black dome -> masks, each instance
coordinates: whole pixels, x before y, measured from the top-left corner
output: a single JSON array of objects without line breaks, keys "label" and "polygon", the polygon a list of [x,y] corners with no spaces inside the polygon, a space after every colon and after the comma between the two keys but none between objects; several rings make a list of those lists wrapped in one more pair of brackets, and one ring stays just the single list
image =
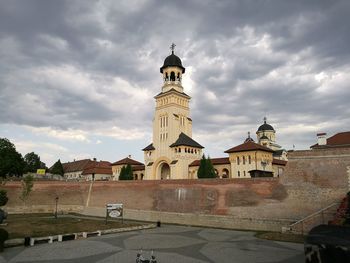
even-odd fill
[{"label": "black dome", "polygon": [[172,54],[165,58],[163,66],[160,68],[160,72],[163,73],[163,69],[166,69],[164,68],[174,66],[178,67],[182,69],[182,73],[185,73],[185,69],[182,65],[181,59],[172,52]]},{"label": "black dome", "polygon": [[264,124],[261,125],[258,129],[258,131],[274,131],[274,129],[271,125],[266,123],[266,116],[264,119]]},{"label": "black dome", "polygon": [[275,129],[270,125],[265,123],[259,127],[258,130],[258,131],[262,131],[273,130]]}]

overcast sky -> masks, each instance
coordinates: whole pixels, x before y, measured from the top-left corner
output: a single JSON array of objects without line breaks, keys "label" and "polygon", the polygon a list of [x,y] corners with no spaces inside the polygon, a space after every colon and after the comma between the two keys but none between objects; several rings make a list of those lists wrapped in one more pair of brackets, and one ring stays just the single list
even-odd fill
[{"label": "overcast sky", "polygon": [[205,147],[205,152],[212,157],[225,157],[224,151],[243,142],[249,130],[254,136],[265,115],[276,131],[277,141],[284,149],[306,149],[316,142],[316,132],[336,133],[350,130],[350,32],[350,1],[277,0],[273,1],[244,0],[240,1],[197,0],[185,1],[127,0],[85,1],[33,1],[0,0],[0,137],[7,137],[23,155],[34,150],[48,166],[60,158],[63,162],[83,158],[95,158],[114,162],[130,154],[135,160],[144,161],[141,149],[151,142],[153,117],[155,104],[153,96],[161,91],[162,79],[159,69],[170,52],[169,47],[173,41],[176,45],[175,53],[181,58],[186,70],[183,79],[184,91],[191,96],[191,116],[193,120],[193,138]]}]

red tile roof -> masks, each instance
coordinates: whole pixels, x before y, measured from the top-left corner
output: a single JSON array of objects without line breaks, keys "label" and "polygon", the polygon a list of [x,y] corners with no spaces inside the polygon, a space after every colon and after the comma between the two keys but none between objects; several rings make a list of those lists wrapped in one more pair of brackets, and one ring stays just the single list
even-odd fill
[{"label": "red tile roof", "polygon": [[93,174],[105,174],[112,175],[112,171],[111,166],[107,167],[92,167],[85,169],[82,173],[82,175]]},{"label": "red tile roof", "polygon": [[89,159],[82,159],[84,160],[80,160],[66,163],[62,163],[63,168],[64,172],[64,173],[73,172],[82,171],[86,168],[91,166],[94,161],[92,161]]},{"label": "red tile roof", "polygon": [[285,166],[287,163],[288,162],[284,160],[274,159],[273,158],[272,164],[280,165]]},{"label": "red tile roof", "polygon": [[61,164],[63,165],[64,173],[82,171],[82,174],[100,173],[105,174],[112,174],[111,165],[111,163],[107,161],[93,161],[89,159],[82,159],[84,160],[80,160]]},{"label": "red tile roof", "polygon": [[327,139],[326,145],[321,145],[315,144],[310,147],[311,148],[318,148],[337,147],[346,147],[346,146],[350,147],[350,131],[346,132],[344,132],[338,133],[332,136]]},{"label": "red tile roof", "polygon": [[249,141],[234,147],[230,149],[225,151],[225,153],[241,152],[248,151],[253,151],[257,150],[269,152],[275,152],[271,149],[266,147],[259,144],[255,143],[251,141]]},{"label": "red tile roof", "polygon": [[128,165],[126,164],[135,165],[143,165],[143,163],[139,162],[128,157],[123,159],[122,159],[111,164],[112,165]]},{"label": "red tile roof", "polygon": [[[221,158],[212,158],[210,159],[213,165],[228,164],[230,164],[229,158],[228,157],[225,157]],[[199,166],[200,162],[200,160],[196,160],[194,161],[189,165],[190,167],[193,166]]]}]

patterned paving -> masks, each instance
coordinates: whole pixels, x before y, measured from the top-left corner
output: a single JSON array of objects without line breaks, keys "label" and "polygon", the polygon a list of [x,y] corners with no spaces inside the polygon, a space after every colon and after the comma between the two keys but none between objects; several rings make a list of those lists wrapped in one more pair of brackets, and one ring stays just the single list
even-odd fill
[{"label": "patterned paving", "polygon": [[0,262],[37,262],[41,263],[52,262],[62,263],[81,262],[88,263],[92,262],[103,263],[121,262],[122,263],[135,262],[137,252],[143,249],[143,255],[148,258],[153,249],[158,263],[216,262],[225,263],[247,263],[251,262],[262,263],[291,263],[304,262],[303,245],[291,243],[268,241],[255,238],[253,232],[249,232],[182,226],[164,225],[160,228],[109,235],[81,240],[39,245],[27,248],[23,247],[10,248],[0,255]]}]

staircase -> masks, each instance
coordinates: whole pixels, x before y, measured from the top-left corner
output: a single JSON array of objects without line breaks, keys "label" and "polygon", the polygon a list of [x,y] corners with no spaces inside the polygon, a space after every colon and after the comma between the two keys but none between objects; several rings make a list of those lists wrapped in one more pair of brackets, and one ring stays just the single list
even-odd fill
[{"label": "staircase", "polygon": [[282,227],[282,232],[287,233],[300,234],[305,235],[314,227],[321,224],[328,224],[329,221],[333,219],[337,213],[340,202],[336,202],[316,212],[311,214],[300,220],[292,224],[287,227]]}]

